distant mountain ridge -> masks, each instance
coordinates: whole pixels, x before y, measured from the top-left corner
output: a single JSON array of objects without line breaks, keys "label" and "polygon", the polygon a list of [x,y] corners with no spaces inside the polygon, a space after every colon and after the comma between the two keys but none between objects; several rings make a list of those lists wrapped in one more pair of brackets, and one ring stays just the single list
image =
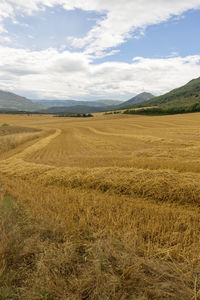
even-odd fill
[{"label": "distant mountain ridge", "polygon": [[69,107],[68,106],[62,107],[52,107],[46,108],[46,109],[41,111],[42,113],[53,114],[68,114],[85,113],[89,113],[104,112],[110,110],[110,106],[96,107],[89,106],[83,105],[78,105]]},{"label": "distant mountain ridge", "polygon": [[140,103],[151,99],[156,97],[150,93],[144,92],[142,93],[141,93],[135,96],[127,101],[124,102],[120,104],[120,107],[123,107],[128,105]]},{"label": "distant mountain ridge", "polygon": [[112,110],[119,109],[127,103],[136,103],[140,102],[145,99],[149,99],[152,95],[147,93],[142,93],[138,95],[127,101],[123,102],[119,100],[105,100],[87,101],[65,100],[30,100],[24,97],[15,94],[10,92],[0,90],[0,110],[3,111],[5,110],[10,111],[20,111],[50,113],[81,113],[100,112]]},{"label": "distant mountain ridge", "polygon": [[[122,102],[116,105],[107,105],[105,106],[105,102],[106,100],[101,100],[101,101],[104,105],[98,106],[81,105],[69,106],[55,106],[46,108],[43,112],[50,113],[58,113],[56,114],[65,113],[86,113],[105,112],[114,110],[118,110],[122,109],[131,103],[139,103],[145,100],[146,99],[150,99],[154,97],[152,94],[148,93],[142,93],[140,94],[135,96],[129,100],[124,102]],[[85,100],[81,102],[85,104]],[[77,100],[76,103],[80,103]],[[99,101],[95,101],[98,102],[100,102]],[[92,103],[94,102],[89,102]],[[113,102],[108,102],[111,103]]]},{"label": "distant mountain ridge", "polygon": [[[74,100],[37,100],[34,102],[24,97],[19,96],[13,93],[0,90],[0,110],[8,110],[25,111],[29,112],[33,111],[44,113],[86,113],[103,112],[115,110],[130,109],[130,108],[145,107],[155,106],[164,107],[173,107],[190,106],[197,103],[200,103],[200,77],[192,80],[183,86],[175,89],[161,96],[155,97],[150,93],[141,93],[135,96],[127,101],[121,102],[117,100],[78,101]],[[53,102],[55,106],[51,107],[46,105],[52,105]],[[64,102],[66,105],[62,106]],[[41,105],[45,102],[45,104]],[[114,103],[114,105],[110,105]]]},{"label": "distant mountain ridge", "polygon": [[90,113],[121,109],[126,105],[130,103],[139,103],[144,100],[153,97],[151,93],[142,93],[133,97],[127,101],[123,102],[119,100],[105,100],[87,101],[65,100],[30,100],[24,97],[19,96],[13,93],[4,91],[0,91],[0,110],[3,111],[5,110],[10,111],[20,111],[48,113]]},{"label": "distant mountain ridge", "polygon": [[[65,113],[88,113],[103,112],[122,109],[128,105],[130,103],[139,103],[145,100],[146,99],[150,99],[154,97],[152,94],[144,92],[135,96],[127,101],[122,102],[113,100],[98,100],[94,102],[89,102],[91,104],[95,103],[96,104],[100,102],[101,102],[101,106],[95,105],[92,106],[84,104],[88,102],[83,101],[73,101],[76,102],[76,105],[72,106],[54,106],[46,108],[43,112],[48,113],[58,113],[56,114]],[[117,101],[117,105],[105,105],[105,103],[114,103],[112,102],[116,103]],[[81,105],[77,105],[77,103],[80,103],[85,103]],[[60,101],[58,101],[62,104],[64,102]]]},{"label": "distant mountain ridge", "polygon": [[52,107],[63,107],[82,106],[86,106],[97,107],[101,107],[111,105],[118,105],[123,101],[117,100],[105,100],[87,101],[69,100],[31,100],[35,103],[37,103],[49,108]]},{"label": "distant mountain ridge", "polygon": [[20,110],[35,111],[40,110],[45,107],[42,106],[42,105],[35,103],[34,103],[30,100],[24,97],[22,97],[10,92],[0,90],[0,109],[15,110]]},{"label": "distant mountain ridge", "polygon": [[138,104],[134,105],[134,107],[156,106],[165,107],[172,107],[189,106],[194,104],[200,102],[200,77],[190,81],[186,84],[167,93],[163,95],[159,96],[147,101],[142,102]]}]

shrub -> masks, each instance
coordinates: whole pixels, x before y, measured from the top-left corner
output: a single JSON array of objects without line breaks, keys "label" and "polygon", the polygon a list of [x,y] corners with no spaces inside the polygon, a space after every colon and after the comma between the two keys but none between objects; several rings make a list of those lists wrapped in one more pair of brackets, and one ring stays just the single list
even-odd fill
[{"label": "shrub", "polygon": [[84,118],[88,117],[92,117],[94,116],[90,113],[87,114],[83,113],[84,114],[80,113],[76,113],[78,114],[61,114],[54,116],[57,117],[83,117]]}]

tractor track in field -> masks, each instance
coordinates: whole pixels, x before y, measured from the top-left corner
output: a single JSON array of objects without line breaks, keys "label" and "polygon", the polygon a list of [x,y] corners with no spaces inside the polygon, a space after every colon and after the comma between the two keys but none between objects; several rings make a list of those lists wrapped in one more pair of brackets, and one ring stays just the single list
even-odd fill
[{"label": "tractor track in field", "polygon": [[[65,153],[61,160],[69,156],[69,159],[73,159],[73,154],[78,155],[78,158],[83,159],[89,150],[94,157],[101,155],[102,149],[109,145],[110,139],[101,140],[99,136],[105,135],[99,129],[90,130],[91,127],[76,128],[68,125],[67,130],[64,128],[56,128],[54,133],[42,138],[33,144],[23,149],[19,152],[4,160],[0,161],[0,176],[2,180],[4,177],[12,180],[18,178],[33,184],[37,189],[37,184],[44,186],[55,186],[68,189],[79,189],[87,191],[94,190],[103,193],[107,193],[131,196],[159,201],[165,201],[185,203],[191,203],[200,205],[200,188],[199,184],[200,178],[200,174],[186,171],[180,172],[174,170],[158,168],[154,170],[147,168],[113,166],[97,167],[91,168],[87,165],[84,167],[72,165],[71,167],[64,164],[57,166],[49,163],[47,158],[46,164],[40,159],[36,162],[33,154],[42,150],[46,147],[44,155],[38,157],[44,159],[46,155],[53,155],[52,162],[56,161],[60,153],[58,149],[64,150],[69,147],[69,151]],[[120,148],[119,140],[114,140],[114,144]],[[105,150],[105,155],[108,155],[108,150]],[[144,143],[141,143],[140,147],[144,147]],[[87,137],[87,132],[92,133]]]},{"label": "tractor track in field", "polygon": [[0,173],[3,174],[13,175],[16,176],[26,170],[26,174],[28,169],[31,172],[39,168],[42,172],[48,169],[50,169],[54,168],[54,167],[36,163],[32,162],[28,162],[25,160],[26,156],[30,155],[36,151],[40,150],[47,146],[50,142],[61,134],[62,130],[60,129],[56,129],[54,133],[46,137],[42,138],[38,141],[33,144],[33,145],[29,146],[23,150],[19,153],[15,154],[7,159],[0,161]]}]

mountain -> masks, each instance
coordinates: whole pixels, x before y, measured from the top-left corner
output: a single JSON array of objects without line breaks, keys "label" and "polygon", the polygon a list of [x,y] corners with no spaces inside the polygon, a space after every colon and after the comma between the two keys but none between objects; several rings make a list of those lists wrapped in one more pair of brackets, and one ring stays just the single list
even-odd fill
[{"label": "mountain", "polygon": [[14,110],[33,111],[40,110],[44,107],[42,105],[35,103],[34,103],[30,100],[24,97],[22,97],[10,92],[2,91],[0,89],[0,111],[1,109],[5,110],[5,109],[10,110]]},{"label": "mountain", "polygon": [[143,102],[137,105],[141,107],[150,106],[173,107],[188,106],[190,106],[195,103],[200,102],[200,77],[192,80],[185,85],[181,87],[175,89],[161,96],[156,97],[148,101]]},{"label": "mountain", "polygon": [[79,105],[84,106],[94,106],[98,107],[103,106],[99,103],[94,101],[86,101],[68,100],[33,100],[34,102],[42,105],[46,107],[70,107]]},{"label": "mountain", "polygon": [[144,92],[142,93],[141,93],[132,98],[127,101],[124,102],[119,105],[120,107],[124,107],[125,106],[139,103],[149,100],[153,98],[155,98],[155,96],[150,93]]},{"label": "mountain", "polygon": [[124,101],[116,100],[96,100],[95,102],[99,103],[103,106],[118,105],[119,105]]},{"label": "mountain", "polygon": [[[41,112],[48,113],[58,114],[77,113],[87,113],[104,112],[122,109],[128,105],[129,105],[133,103],[138,103],[142,101],[142,102],[155,96],[149,93],[142,93],[138,95],[127,101],[123,102],[116,100],[98,100],[94,102],[88,102],[91,104],[96,104],[100,102],[101,106],[94,105],[90,106],[91,105],[85,105],[88,103],[85,101],[66,100],[55,100],[55,104],[59,101],[59,103],[64,101],[65,102],[69,101],[69,102],[73,101],[77,103],[83,103],[82,105],[64,106],[55,106],[49,107]],[[42,100],[50,102],[50,100]],[[39,102],[43,104],[45,102]]]},{"label": "mountain", "polygon": [[115,100],[105,100],[87,101],[68,100],[33,100],[35,103],[40,104],[47,107],[63,107],[82,106],[86,106],[97,107],[101,107],[111,105],[117,105],[121,103],[121,101]]}]

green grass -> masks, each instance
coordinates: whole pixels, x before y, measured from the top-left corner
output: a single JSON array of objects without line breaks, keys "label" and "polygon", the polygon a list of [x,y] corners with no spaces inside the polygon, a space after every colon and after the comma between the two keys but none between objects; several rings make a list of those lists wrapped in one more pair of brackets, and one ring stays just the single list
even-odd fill
[{"label": "green grass", "polygon": [[138,110],[128,110],[124,111],[124,114],[130,114],[145,115],[156,116],[165,115],[182,114],[189,113],[200,112],[200,102],[199,102],[190,106],[180,107],[160,107],[146,108]]},{"label": "green grass", "polygon": [[[6,258],[9,254],[8,244],[12,243],[10,237],[15,235],[16,222],[18,217],[16,212],[17,210],[17,206],[15,200],[10,195],[6,195],[1,198],[0,204],[0,226],[1,230],[0,247],[1,251],[0,255],[1,259],[0,264],[0,300],[10,300],[17,299],[17,290],[14,291],[13,286],[14,281],[15,283],[16,275],[16,271],[14,271],[8,267],[9,262]],[[15,249],[15,245],[13,243],[13,250]]]},{"label": "green grass", "polygon": [[116,111],[112,112],[108,112],[104,113],[104,115],[108,115],[117,114],[121,114],[121,111]]},{"label": "green grass", "polygon": [[4,200],[0,202],[0,216],[5,214],[9,212],[13,209],[16,208],[16,203],[14,199],[9,195],[5,195],[3,199]]}]

